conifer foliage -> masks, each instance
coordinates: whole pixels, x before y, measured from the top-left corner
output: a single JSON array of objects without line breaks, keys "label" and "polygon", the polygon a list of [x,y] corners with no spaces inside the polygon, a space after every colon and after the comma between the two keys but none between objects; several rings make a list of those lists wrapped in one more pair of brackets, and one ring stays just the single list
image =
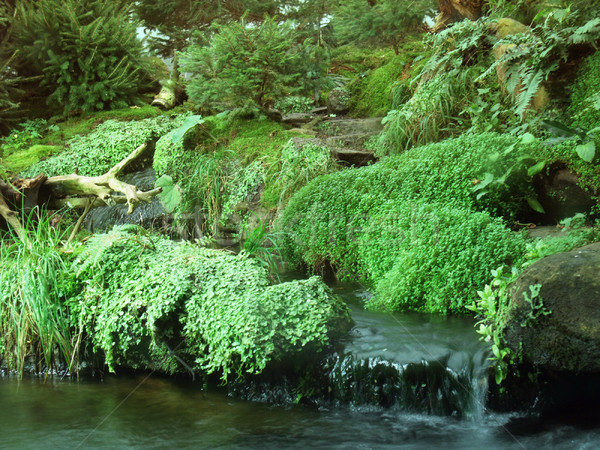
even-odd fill
[{"label": "conifer foliage", "polygon": [[238,107],[251,108],[255,107],[264,108],[278,98],[290,92],[300,76],[297,69],[301,63],[298,48],[295,44],[297,35],[291,23],[287,22],[279,23],[275,18],[267,17],[261,24],[248,26],[244,20],[213,28],[216,32],[205,46],[192,44],[182,56],[180,62],[184,71],[193,74],[187,89],[189,98],[201,106],[209,106],[216,102],[226,102]]},{"label": "conifer foliage", "polygon": [[142,44],[136,35],[137,24],[131,20],[130,5],[120,0],[23,0],[17,3],[10,42],[13,48],[19,51],[18,60],[13,67],[23,76],[43,75],[42,87],[48,90],[48,102],[62,107],[65,113],[72,111],[87,111],[123,107],[132,102],[139,90],[140,82],[147,72]]}]

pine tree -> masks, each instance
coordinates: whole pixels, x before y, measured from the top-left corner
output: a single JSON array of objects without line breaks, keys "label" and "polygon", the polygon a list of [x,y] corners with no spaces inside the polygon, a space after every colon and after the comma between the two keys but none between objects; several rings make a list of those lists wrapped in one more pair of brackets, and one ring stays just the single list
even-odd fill
[{"label": "pine tree", "polygon": [[278,98],[290,93],[298,83],[302,63],[296,43],[297,35],[291,23],[287,22],[279,23],[275,18],[268,17],[258,26],[249,26],[244,20],[214,27],[215,32],[205,46],[192,44],[180,59],[182,68],[193,75],[188,85],[187,93],[191,100],[204,107],[209,107],[216,102],[228,102],[235,106],[264,109]]},{"label": "pine tree", "polygon": [[124,0],[22,0],[17,3],[10,44],[13,49],[19,52],[13,68],[22,76],[43,75],[43,81],[40,87],[47,89],[49,103],[60,105],[66,113],[73,111],[86,111],[122,107],[133,102],[149,69],[141,42],[136,36],[138,24],[130,18],[130,6]]},{"label": "pine tree", "polygon": [[275,0],[142,0],[135,2],[135,12],[147,28],[157,31],[149,40],[152,47],[162,56],[171,57],[175,50],[183,50],[189,43],[193,31],[209,32],[214,21],[224,24],[234,21],[239,21],[243,15],[247,22],[261,22],[265,15],[274,15],[281,11],[279,2]]},{"label": "pine tree", "polygon": [[414,0],[407,2],[400,2],[396,0],[346,0],[334,11],[333,23],[341,43],[354,43],[391,46],[398,55],[400,44],[408,33],[417,29],[421,26],[426,15],[432,12],[436,4],[435,0]]},{"label": "pine tree", "polygon": [[17,88],[20,79],[16,77],[11,67],[15,57],[15,53],[10,51],[7,44],[11,29],[14,2],[7,1],[3,4],[0,4],[0,102],[0,135],[6,134],[14,123],[14,114],[19,105],[17,99],[20,92]]}]

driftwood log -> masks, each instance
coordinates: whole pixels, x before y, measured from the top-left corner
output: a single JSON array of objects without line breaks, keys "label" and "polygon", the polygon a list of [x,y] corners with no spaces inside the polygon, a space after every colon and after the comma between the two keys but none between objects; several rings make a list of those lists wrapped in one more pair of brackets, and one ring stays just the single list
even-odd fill
[{"label": "driftwood log", "polygon": [[65,207],[85,210],[84,215],[93,207],[127,203],[129,215],[143,202],[149,203],[163,189],[159,188],[148,191],[139,191],[136,186],[121,181],[117,178],[125,169],[143,155],[147,144],[143,144],[103,175],[92,177],[75,174],[51,177],[40,175],[34,178],[16,180],[10,183],[0,181],[0,215],[13,230],[19,238],[23,239],[24,235],[18,212],[20,210],[26,212],[37,205],[45,205],[50,209],[58,209]]}]

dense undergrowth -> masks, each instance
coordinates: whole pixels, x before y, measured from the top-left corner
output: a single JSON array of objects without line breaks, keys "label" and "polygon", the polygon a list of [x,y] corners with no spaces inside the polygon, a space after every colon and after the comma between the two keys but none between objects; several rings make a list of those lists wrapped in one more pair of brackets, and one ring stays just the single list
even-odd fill
[{"label": "dense undergrowth", "polygon": [[[45,361],[38,369],[50,369],[64,363],[75,373],[79,362],[91,361],[96,353],[113,372],[118,367],[154,369],[169,373],[192,370],[201,374],[219,373],[225,382],[232,373],[258,373],[271,361],[304,349],[318,351],[329,344],[331,337],[345,332],[349,324],[348,310],[318,277],[270,286],[268,273],[260,263],[247,256],[199,247],[189,243],[177,243],[156,235],[152,235],[135,226],[125,226],[91,238],[72,263],[59,249],[59,237],[40,228],[31,241],[2,246],[0,321],[2,360],[11,368],[23,372],[26,357],[44,355]],[[40,221],[41,228],[48,224]]]},{"label": "dense undergrowth", "polygon": [[299,135],[285,130],[282,125],[266,119],[243,120],[235,119],[229,120],[223,115],[207,117],[181,139],[174,142],[174,132],[165,135],[157,142],[153,165],[158,177],[169,176],[182,193],[182,199],[177,208],[178,212],[196,211],[206,215],[208,225],[214,225],[218,222],[225,223],[233,213],[248,217],[251,207],[270,210],[283,205],[294,192],[316,176],[336,170],[336,166],[327,148],[315,145],[297,148],[291,139]]},{"label": "dense undergrowth", "polygon": [[[512,263],[523,257],[524,245],[522,237],[512,235],[500,219],[491,216],[508,215],[527,206],[527,196],[531,194],[525,165],[514,173],[515,182],[489,184],[487,195],[478,197],[473,184],[486,170],[504,173],[521,161],[536,144],[525,144],[510,136],[489,133],[480,135],[468,135],[415,149],[369,167],[344,171],[318,178],[300,191],[291,199],[278,225],[290,235],[289,249],[292,260],[318,269],[326,263],[332,263],[341,276],[358,276],[375,286],[377,294],[369,304],[390,309],[414,309],[423,311],[464,312],[465,299],[474,297],[476,287],[485,281],[490,271],[499,265]],[[499,153],[494,163],[489,156],[495,152]],[[512,146],[514,151],[505,153]]]},{"label": "dense undergrowth", "polygon": [[[530,16],[531,25],[503,35],[501,16],[457,23],[436,34],[408,36],[396,49],[365,49],[350,44],[330,49],[310,39],[301,44],[295,37],[292,62],[286,39],[266,39],[257,25],[247,37],[243,21],[221,29],[210,47],[191,47],[184,58],[204,78],[191,81],[190,99],[198,101],[170,114],[149,107],[108,111],[82,117],[24,122],[1,140],[2,175],[102,174],[142,143],[156,141],[153,161],[164,206],[179,219],[192,214],[203,216],[204,232],[241,233],[258,212],[261,235],[279,212],[278,229],[287,232],[286,249],[289,261],[318,272],[331,265],[340,278],[365,280],[375,291],[367,306],[376,309],[464,314],[469,309],[483,316],[484,334],[502,351],[501,331],[508,305],[505,287],[522,269],[540,257],[598,240],[597,230],[577,231],[564,238],[527,244],[524,235],[510,230],[523,221],[541,221],[545,212],[539,200],[541,188],[557,170],[568,169],[577,177],[577,184],[598,206],[600,177],[596,152],[600,134],[600,54],[592,52],[600,36],[600,19],[567,8]],[[62,233],[44,221],[27,223],[28,235],[22,243],[6,236],[0,246],[0,351],[8,365],[22,371],[29,354],[43,355],[44,367],[52,367],[57,355],[75,371],[75,362],[100,354],[112,370],[122,366],[177,372],[191,370],[209,373],[259,372],[270,361],[304,346],[325,347],[329,330],[341,328],[348,314],[318,278],[270,286],[264,266],[252,259],[174,242],[128,227],[92,237],[74,263],[59,248]],[[384,116],[385,132],[369,143],[381,160],[367,168],[340,170],[326,146],[295,143],[294,137],[308,137],[264,117],[271,105],[287,111],[305,111],[326,101],[328,89],[346,86],[352,116]],[[105,100],[95,91],[76,90],[71,97],[62,77],[53,96],[68,112],[82,99],[84,110],[119,104],[118,85]],[[541,91],[574,64],[571,58],[592,53],[580,66],[568,97],[540,106],[535,102]],[[122,67],[126,98],[140,92]],[[276,46],[271,63],[255,42]],[[273,36],[282,31],[271,18],[263,24]],[[50,64],[56,70],[74,63],[67,59]],[[229,35],[239,43],[222,54]],[[190,114],[226,111],[205,117]],[[246,57],[256,64],[238,66]]]}]

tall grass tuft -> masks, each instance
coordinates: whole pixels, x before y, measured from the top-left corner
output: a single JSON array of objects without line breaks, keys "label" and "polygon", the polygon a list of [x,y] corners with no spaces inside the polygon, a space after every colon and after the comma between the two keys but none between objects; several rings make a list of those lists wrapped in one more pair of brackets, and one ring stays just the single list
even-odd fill
[{"label": "tall grass tuft", "polygon": [[52,371],[57,368],[60,361],[64,362],[69,370],[76,362],[74,356],[75,338],[69,325],[69,312],[63,303],[69,271],[68,263],[61,249],[61,242],[66,239],[68,230],[52,224],[53,215],[35,208],[23,218],[24,232],[23,239],[19,239],[13,232],[7,232],[0,236],[0,358],[6,366],[22,375],[27,361],[35,361],[36,370]]}]

